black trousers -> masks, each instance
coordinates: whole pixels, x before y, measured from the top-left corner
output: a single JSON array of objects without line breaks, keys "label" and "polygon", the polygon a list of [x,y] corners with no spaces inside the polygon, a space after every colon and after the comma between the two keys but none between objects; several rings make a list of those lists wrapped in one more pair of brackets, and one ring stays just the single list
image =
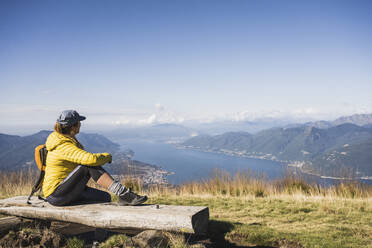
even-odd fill
[{"label": "black trousers", "polygon": [[110,193],[89,187],[86,185],[90,178],[93,178],[94,181],[97,181],[102,174],[106,172],[101,166],[86,166],[80,165],[74,169],[62,182],[53,193],[46,198],[49,203],[55,206],[59,206],[72,205],[82,203],[89,203],[110,202],[111,198]]}]

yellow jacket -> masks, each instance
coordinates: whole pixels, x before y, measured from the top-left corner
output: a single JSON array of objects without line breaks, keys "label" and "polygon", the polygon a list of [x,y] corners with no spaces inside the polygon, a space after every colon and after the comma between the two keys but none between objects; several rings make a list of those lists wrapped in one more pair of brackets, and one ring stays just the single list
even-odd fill
[{"label": "yellow jacket", "polygon": [[76,140],[70,137],[65,136],[57,132],[53,132],[48,137],[46,141],[46,147],[48,151],[46,165],[45,176],[42,189],[43,191],[44,197],[47,197],[55,191],[55,190],[66,177],[72,171],[79,165],[94,166],[99,166],[103,165],[111,160],[111,155],[108,153],[92,153],[86,152],[81,144]]}]

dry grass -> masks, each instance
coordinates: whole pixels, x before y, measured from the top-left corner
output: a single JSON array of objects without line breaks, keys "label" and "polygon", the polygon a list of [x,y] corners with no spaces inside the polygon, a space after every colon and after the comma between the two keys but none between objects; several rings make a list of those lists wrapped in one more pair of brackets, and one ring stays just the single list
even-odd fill
[{"label": "dry grass", "polygon": [[[354,199],[361,198],[372,198],[372,186],[356,182],[341,182],[335,185],[327,187],[321,186],[317,184],[309,183],[297,176],[289,175],[281,179],[273,181],[267,181],[262,178],[258,178],[248,173],[243,173],[239,172],[232,176],[226,172],[216,170],[214,176],[206,180],[188,183],[178,186],[155,186],[144,188],[140,180],[129,177],[123,179],[122,183],[131,188],[135,191],[155,196],[201,196],[205,195],[210,196],[218,196],[241,197],[249,196],[262,197],[290,195],[291,196],[305,196],[333,198],[350,198]],[[5,198],[17,195],[28,195],[31,191],[33,185],[38,177],[38,172],[33,170],[24,170],[15,172],[0,172],[0,198]],[[101,189],[103,189],[91,180],[87,185]]]},{"label": "dry grass", "polygon": [[[226,173],[216,171],[215,175],[210,179],[199,182],[194,182],[175,187],[163,186],[144,188],[139,180],[127,178],[121,182],[132,187],[135,191],[150,195],[149,203],[157,204],[190,205],[209,206],[211,219],[208,237],[222,238],[227,241],[242,245],[258,245],[277,246],[278,240],[287,240],[300,243],[306,247],[372,247],[372,186],[355,182],[343,183],[328,187],[324,187],[309,183],[299,177],[289,176],[277,181],[267,181],[253,176],[248,173],[239,173],[233,176]],[[28,195],[38,175],[31,171],[0,173],[0,198],[4,198],[19,195]],[[183,240],[176,236],[172,238],[172,247],[189,247]],[[95,182],[89,182],[90,186],[96,186]]]},{"label": "dry grass", "polygon": [[171,187],[157,186],[149,188],[146,193],[163,196],[169,195],[186,196],[199,196],[203,195],[216,196],[223,196],[240,197],[249,196],[262,197],[287,195],[296,196],[300,195],[304,196],[323,197],[354,198],[372,198],[372,186],[360,183],[355,181],[349,182],[341,182],[335,185],[327,187],[312,183],[307,182],[299,176],[288,175],[281,179],[273,181],[267,181],[262,178],[258,178],[248,173],[243,173],[239,172],[233,176],[223,171],[216,171],[212,178],[198,182],[193,182],[182,185],[178,187]]},{"label": "dry grass", "polygon": [[0,172],[0,199],[20,195],[30,195],[33,185],[36,181],[38,177],[38,172],[34,170],[25,170],[14,172]]}]

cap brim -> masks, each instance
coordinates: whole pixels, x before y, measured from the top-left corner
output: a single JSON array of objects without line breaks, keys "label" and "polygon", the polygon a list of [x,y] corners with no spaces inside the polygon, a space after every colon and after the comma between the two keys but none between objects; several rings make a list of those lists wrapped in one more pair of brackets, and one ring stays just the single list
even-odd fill
[{"label": "cap brim", "polygon": [[84,116],[79,116],[79,121],[82,121],[86,119],[86,117]]}]

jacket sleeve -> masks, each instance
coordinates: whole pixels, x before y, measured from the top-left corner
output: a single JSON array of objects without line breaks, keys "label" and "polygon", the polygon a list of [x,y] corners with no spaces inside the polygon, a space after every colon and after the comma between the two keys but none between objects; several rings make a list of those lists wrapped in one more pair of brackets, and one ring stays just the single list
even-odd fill
[{"label": "jacket sleeve", "polygon": [[79,148],[75,145],[73,143],[67,142],[61,145],[60,144],[59,149],[62,154],[64,159],[70,162],[88,166],[100,166],[111,161],[111,154],[107,153],[90,153],[84,150]]}]

